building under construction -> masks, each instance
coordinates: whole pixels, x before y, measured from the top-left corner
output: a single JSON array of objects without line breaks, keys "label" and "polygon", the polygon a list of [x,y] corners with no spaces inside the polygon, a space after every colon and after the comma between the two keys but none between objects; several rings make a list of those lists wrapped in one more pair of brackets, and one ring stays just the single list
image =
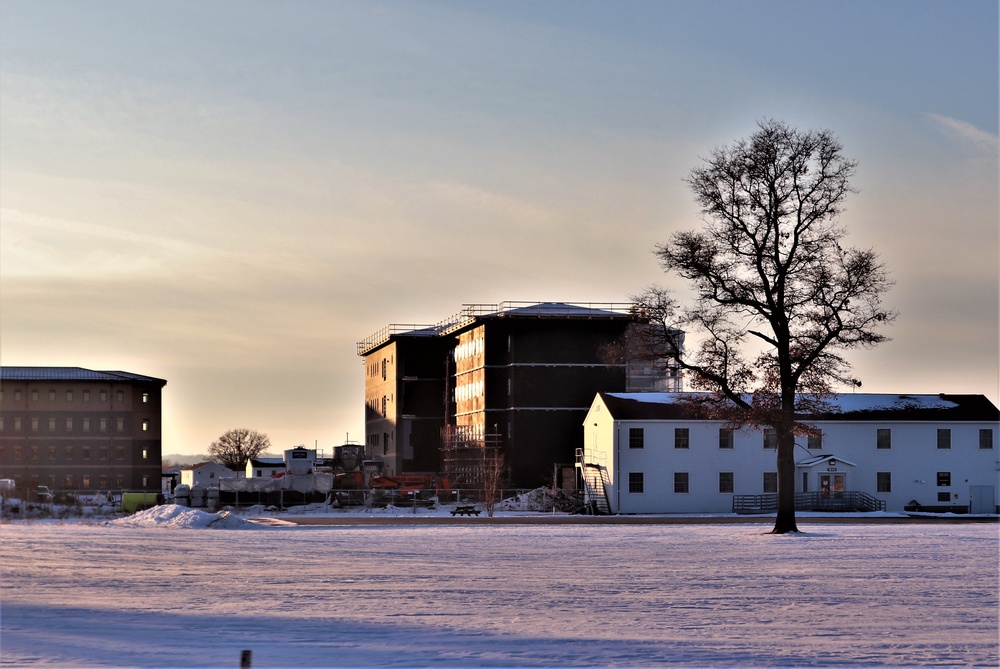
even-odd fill
[{"label": "building under construction", "polygon": [[480,485],[484,468],[502,454],[509,486],[531,489],[561,476],[562,468],[572,471],[575,450],[583,440],[583,421],[596,392],[680,391],[680,374],[652,362],[613,355],[631,328],[642,327],[631,304],[602,304],[506,302],[467,305],[457,314],[434,325],[390,325],[359,342],[357,351],[365,363],[366,456],[383,458],[386,473],[436,471],[448,474],[455,485]]}]

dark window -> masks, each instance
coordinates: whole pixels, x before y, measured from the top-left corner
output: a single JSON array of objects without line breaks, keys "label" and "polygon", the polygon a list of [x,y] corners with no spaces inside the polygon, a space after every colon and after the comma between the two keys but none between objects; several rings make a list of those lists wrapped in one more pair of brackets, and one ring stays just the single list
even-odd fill
[{"label": "dark window", "polygon": [[937,472],[937,487],[947,487],[951,486],[951,476],[950,472]]},{"label": "dark window", "polygon": [[766,449],[777,449],[777,438],[776,431],[772,428],[765,428],[763,434],[763,447]]},{"label": "dark window", "polygon": [[674,433],[674,446],[678,449],[688,449],[690,445],[690,441],[689,428],[675,428]]},{"label": "dark window", "polygon": [[719,493],[734,493],[734,472],[719,472]]},{"label": "dark window", "polygon": [[880,493],[887,493],[891,492],[891,472],[877,472],[876,477],[876,491]]},{"label": "dark window", "polygon": [[891,449],[891,429],[879,428],[877,431],[877,449]]},{"label": "dark window", "polygon": [[644,428],[629,428],[629,449],[644,449]]},{"label": "dark window", "polygon": [[719,433],[719,449],[734,449],[734,431],[730,428],[720,428]]},{"label": "dark window", "polygon": [[776,472],[765,472],[763,475],[763,493],[778,493],[778,477]]},{"label": "dark window", "polygon": [[946,428],[937,430],[937,449],[951,449],[951,430]]},{"label": "dark window", "polygon": [[822,449],[822,434],[810,434],[807,438],[807,449]]},{"label": "dark window", "polygon": [[629,472],[628,477],[628,489],[629,493],[644,493],[644,476],[643,472]]},{"label": "dark window", "polygon": [[689,474],[686,472],[674,472],[674,493],[689,493]]},{"label": "dark window", "polygon": [[979,429],[979,449],[993,449],[993,429]]},{"label": "dark window", "polygon": [[51,402],[55,402],[56,400],[56,391],[54,390],[50,390],[48,395],[50,403]]},{"label": "dark window", "polygon": [[124,393],[124,392],[120,390],[116,392],[116,398],[118,403],[123,403],[125,398]]}]

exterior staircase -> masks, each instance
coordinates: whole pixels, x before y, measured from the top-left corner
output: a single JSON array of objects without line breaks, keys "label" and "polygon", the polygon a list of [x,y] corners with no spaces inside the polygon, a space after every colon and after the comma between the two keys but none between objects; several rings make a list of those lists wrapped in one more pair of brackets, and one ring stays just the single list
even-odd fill
[{"label": "exterior staircase", "polygon": [[607,467],[600,463],[587,462],[582,448],[577,448],[576,453],[576,467],[580,471],[583,487],[584,513],[591,515],[611,515],[611,509],[606,486],[610,482]]}]

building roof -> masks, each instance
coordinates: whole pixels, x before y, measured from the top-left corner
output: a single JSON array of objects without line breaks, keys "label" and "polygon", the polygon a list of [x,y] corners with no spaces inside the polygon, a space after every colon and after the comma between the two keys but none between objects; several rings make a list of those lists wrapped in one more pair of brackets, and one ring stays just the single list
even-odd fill
[{"label": "building roof", "polygon": [[272,468],[275,467],[285,467],[286,464],[283,458],[253,458],[249,460],[249,464],[254,467]]},{"label": "building roof", "polygon": [[498,318],[599,319],[631,319],[634,305],[630,303],[590,303],[506,301],[494,304],[465,304],[461,311],[433,325],[418,325],[390,324],[357,343],[358,355],[366,355],[396,337],[431,337],[449,334],[482,320]]},{"label": "building roof", "polygon": [[98,371],[77,367],[18,367],[2,366],[0,370],[0,380],[7,381],[86,381],[109,382],[136,382],[166,384],[166,380],[124,371]]},{"label": "building roof", "polygon": [[[985,395],[965,394],[852,394],[834,395],[824,400],[828,410],[800,416],[801,420],[904,421],[1000,421],[1000,411]],[[623,420],[689,420],[709,417],[696,406],[685,403],[685,399],[707,398],[707,393],[598,393],[615,419]]]}]

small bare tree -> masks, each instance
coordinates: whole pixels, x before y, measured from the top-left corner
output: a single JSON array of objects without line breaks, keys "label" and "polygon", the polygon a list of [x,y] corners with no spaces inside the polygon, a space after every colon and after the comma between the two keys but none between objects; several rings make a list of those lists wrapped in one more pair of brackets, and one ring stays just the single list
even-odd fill
[{"label": "small bare tree", "polygon": [[212,460],[236,472],[244,471],[248,461],[259,456],[263,452],[270,448],[270,442],[267,435],[247,428],[237,428],[226,432],[210,445],[209,454]]},{"label": "small bare tree", "polygon": [[501,500],[502,491],[507,482],[507,469],[503,452],[498,448],[485,448],[483,458],[483,497],[485,510],[488,517],[493,517],[497,503]]}]

